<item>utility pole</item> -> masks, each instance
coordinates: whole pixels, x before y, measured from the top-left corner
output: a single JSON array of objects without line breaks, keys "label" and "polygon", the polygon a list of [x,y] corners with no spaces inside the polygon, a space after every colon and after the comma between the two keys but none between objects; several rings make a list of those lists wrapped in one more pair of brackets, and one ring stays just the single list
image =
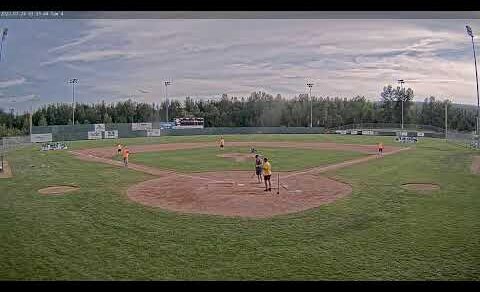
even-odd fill
[{"label": "utility pole", "polygon": [[[477,140],[480,134],[480,128],[479,130],[480,124],[480,96],[479,92],[478,75],[477,65],[474,41],[474,37],[473,32],[470,26],[466,26],[467,33],[471,38],[472,42],[475,71],[476,80],[477,100],[477,109],[476,130],[476,135]],[[477,142],[477,148],[478,146],[478,141]]]},{"label": "utility pole", "polygon": [[170,81],[166,81],[164,82],[165,86],[166,103],[166,121],[168,124],[168,113],[169,109],[168,94],[168,86],[172,84],[172,82]]},{"label": "utility pole", "polygon": [[406,82],[402,79],[398,80],[398,82],[399,84],[400,82],[401,90],[401,128],[403,131],[404,127],[404,105],[403,107],[404,102],[403,89],[403,84]]},{"label": "utility pole", "polygon": [[310,128],[314,127],[313,126],[313,102],[311,94],[312,88],[314,84],[312,83],[306,83],[307,87],[309,87],[309,91],[310,107]]},{"label": "utility pole", "polygon": [[447,142],[448,126],[448,101],[449,103],[448,99],[446,99],[445,104],[445,139]]},{"label": "utility pole", "polygon": [[78,83],[79,80],[75,78],[69,80],[69,83],[72,84],[72,125],[75,125],[75,84]]},{"label": "utility pole", "polygon": [[33,112],[33,105],[30,106],[29,122],[29,133],[31,137],[32,134],[32,130],[33,118],[32,120]]}]

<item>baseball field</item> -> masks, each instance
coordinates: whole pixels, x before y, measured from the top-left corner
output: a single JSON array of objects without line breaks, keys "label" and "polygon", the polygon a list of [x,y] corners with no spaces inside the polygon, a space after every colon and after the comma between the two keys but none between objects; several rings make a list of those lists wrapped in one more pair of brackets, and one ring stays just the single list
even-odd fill
[{"label": "baseball field", "polygon": [[[398,144],[390,137],[327,135],[225,135],[225,150],[218,147],[218,136],[176,136],[69,142],[67,151],[41,151],[39,146],[18,149],[7,154],[10,177],[0,178],[0,279],[57,280],[312,280],[480,280],[480,184],[478,152],[448,144],[444,140],[424,138],[415,144]],[[261,157],[268,157],[272,167],[272,191],[264,191],[265,186],[254,175],[254,154],[249,150],[253,147]],[[117,142],[130,148],[129,166],[125,167],[116,151]],[[377,156],[377,145],[381,141],[385,146],[383,157]]]}]

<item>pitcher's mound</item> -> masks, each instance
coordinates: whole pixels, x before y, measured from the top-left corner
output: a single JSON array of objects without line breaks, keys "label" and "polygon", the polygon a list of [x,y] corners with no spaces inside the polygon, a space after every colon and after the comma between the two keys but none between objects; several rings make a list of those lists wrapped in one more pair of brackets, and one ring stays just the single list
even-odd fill
[{"label": "pitcher's mound", "polygon": [[230,159],[234,159],[237,162],[241,162],[251,160],[254,158],[255,158],[255,154],[236,153],[227,153],[223,154],[220,154],[216,156]]},{"label": "pitcher's mound", "polygon": [[39,189],[38,192],[45,195],[61,195],[67,193],[72,192],[79,189],[79,187],[73,186],[50,186],[52,187],[42,188],[44,189]]},{"label": "pitcher's mound", "polygon": [[436,184],[424,183],[410,183],[406,184],[403,184],[402,187],[409,190],[413,191],[424,192],[430,192],[435,191],[440,189],[440,186]]}]

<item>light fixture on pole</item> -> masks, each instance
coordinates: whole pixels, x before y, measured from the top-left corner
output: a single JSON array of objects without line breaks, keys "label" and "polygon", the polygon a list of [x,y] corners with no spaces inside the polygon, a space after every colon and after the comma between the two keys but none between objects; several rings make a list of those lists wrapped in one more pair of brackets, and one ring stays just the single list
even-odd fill
[{"label": "light fixture on pole", "polygon": [[399,84],[400,82],[401,90],[401,94],[402,92],[401,99],[401,128],[403,131],[404,127],[404,114],[403,105],[404,101],[403,90],[403,84],[406,82],[402,79],[398,80],[398,82]]},{"label": "light fixture on pole", "polygon": [[479,92],[478,75],[476,59],[475,47],[474,42],[474,37],[473,32],[470,26],[466,26],[467,33],[471,38],[472,42],[475,71],[476,80],[477,100],[477,109],[476,134],[477,138],[479,137],[480,133],[480,128],[479,130],[480,124],[480,97]]},{"label": "light fixture on pole", "polygon": [[310,107],[310,128],[314,127],[313,126],[313,103],[311,95],[311,91],[314,84],[312,83],[306,83],[307,87],[309,87],[309,91]]},{"label": "light fixture on pole", "polygon": [[166,81],[164,82],[165,86],[166,103],[166,121],[168,124],[168,112],[169,108],[168,95],[168,86],[172,84],[172,82],[170,81]]},{"label": "light fixture on pole", "polygon": [[75,84],[77,84],[79,80],[75,78],[68,80],[68,83],[72,84],[72,125],[75,125]]}]

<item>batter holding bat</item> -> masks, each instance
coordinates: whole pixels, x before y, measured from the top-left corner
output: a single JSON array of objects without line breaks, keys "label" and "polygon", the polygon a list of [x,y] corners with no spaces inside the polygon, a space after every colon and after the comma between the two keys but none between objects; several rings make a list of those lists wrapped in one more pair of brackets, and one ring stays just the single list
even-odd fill
[{"label": "batter holding bat", "polygon": [[[271,168],[271,166],[266,157],[262,160],[264,160],[263,167],[263,171],[265,186],[265,190],[263,191],[271,191],[271,181],[270,181],[272,173]],[[268,183],[268,188],[267,185],[267,181]]]}]

